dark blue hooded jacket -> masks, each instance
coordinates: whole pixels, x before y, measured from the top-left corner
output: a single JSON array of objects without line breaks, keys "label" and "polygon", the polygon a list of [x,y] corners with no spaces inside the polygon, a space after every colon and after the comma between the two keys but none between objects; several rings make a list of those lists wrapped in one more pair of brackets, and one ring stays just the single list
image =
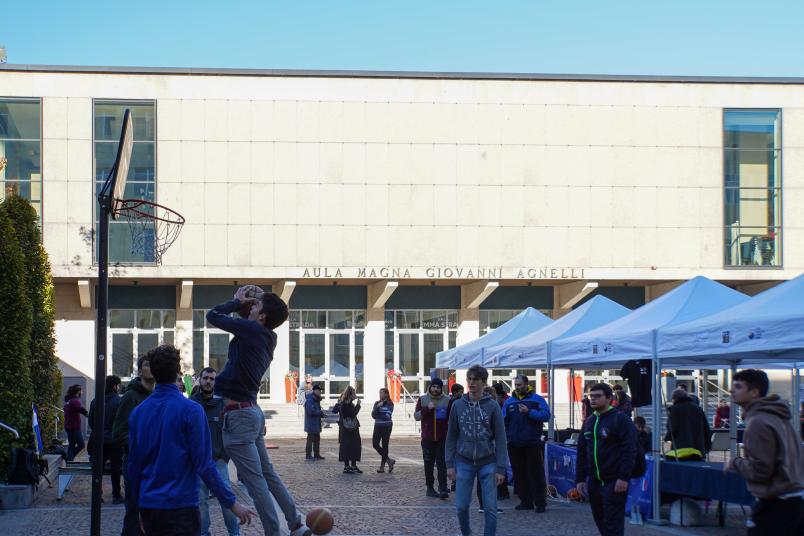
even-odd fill
[{"label": "dark blue hooded jacket", "polygon": [[[515,390],[504,404],[502,411],[507,435],[508,445],[513,446],[525,446],[541,444],[544,424],[550,417],[550,410],[546,401],[529,387],[527,395],[522,397]],[[526,413],[521,413],[517,404],[525,404],[530,410]]]}]

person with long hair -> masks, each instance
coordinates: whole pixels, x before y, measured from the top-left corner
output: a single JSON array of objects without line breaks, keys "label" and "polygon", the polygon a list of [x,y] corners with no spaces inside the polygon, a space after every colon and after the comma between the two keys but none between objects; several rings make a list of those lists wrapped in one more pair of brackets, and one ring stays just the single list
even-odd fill
[{"label": "person with long hair", "polygon": [[87,416],[88,412],[83,406],[81,401],[82,387],[78,384],[74,384],[69,387],[65,396],[63,409],[65,417],[64,420],[64,428],[68,439],[67,460],[71,461],[86,447],[81,429],[81,422],[80,415]]},{"label": "person with long hair", "polygon": [[379,400],[375,402],[372,411],[372,417],[375,421],[372,442],[373,447],[381,457],[381,462],[380,466],[377,470],[378,473],[384,473],[386,464],[388,465],[388,473],[393,472],[395,460],[388,456],[388,449],[389,441],[393,426],[392,416],[394,408],[394,404],[390,399],[390,395],[388,389],[384,388],[380,388],[379,393]]},{"label": "person with long hair", "polygon": [[354,387],[348,386],[341,395],[338,402],[339,423],[339,461],[344,463],[343,472],[347,474],[362,473],[356,463],[361,460],[362,445],[359,430],[360,424],[357,416],[360,410],[360,401],[357,397]]}]

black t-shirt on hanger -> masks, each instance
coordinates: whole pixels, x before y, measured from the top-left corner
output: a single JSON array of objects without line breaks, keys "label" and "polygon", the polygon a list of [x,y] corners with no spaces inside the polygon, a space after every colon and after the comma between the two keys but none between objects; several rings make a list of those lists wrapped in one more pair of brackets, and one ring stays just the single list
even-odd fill
[{"label": "black t-shirt on hanger", "polygon": [[651,394],[653,381],[652,372],[652,360],[631,360],[623,365],[620,375],[628,381],[632,400],[633,407],[640,407],[652,404]]}]

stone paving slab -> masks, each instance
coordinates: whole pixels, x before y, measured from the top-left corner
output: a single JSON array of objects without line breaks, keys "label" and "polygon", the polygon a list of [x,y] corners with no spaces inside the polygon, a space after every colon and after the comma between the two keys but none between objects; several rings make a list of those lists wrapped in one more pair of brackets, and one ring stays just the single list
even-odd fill
[{"label": "stone paving slab", "polygon": [[[362,475],[346,475],[337,461],[337,444],[335,440],[322,439],[322,453],[328,460],[321,462],[304,461],[304,440],[270,439],[280,447],[269,452],[275,466],[294,496],[301,511],[305,513],[313,508],[322,506],[332,509],[336,522],[332,535],[369,536],[460,535],[452,497],[445,500],[424,497],[424,480],[420,446],[415,438],[391,438],[391,456],[399,460],[393,474],[374,472],[380,459],[370,446],[370,438],[363,437]],[[39,493],[32,508],[13,511],[0,511],[0,536],[27,536],[84,535],[89,533],[90,479],[76,479],[62,501],[56,501],[56,485]],[[597,534],[587,504],[551,501],[545,514],[512,510],[517,503],[515,497],[499,503],[504,512],[498,518],[498,535],[503,536],[571,536]],[[710,508],[705,527],[627,526],[626,534],[630,536],[689,535],[729,536],[744,533],[741,508],[732,506],[729,510],[728,522],[725,528],[716,527],[714,508]],[[102,532],[104,536],[119,535],[124,512],[123,506],[103,504]],[[214,500],[209,503],[214,535],[224,535],[225,531],[219,506]],[[482,534],[483,517],[478,512],[474,496],[471,517],[475,534]],[[259,520],[242,529],[243,536],[263,535]],[[244,502],[251,502],[241,485],[234,489]],[[108,477],[104,485],[106,496],[110,500]]]}]

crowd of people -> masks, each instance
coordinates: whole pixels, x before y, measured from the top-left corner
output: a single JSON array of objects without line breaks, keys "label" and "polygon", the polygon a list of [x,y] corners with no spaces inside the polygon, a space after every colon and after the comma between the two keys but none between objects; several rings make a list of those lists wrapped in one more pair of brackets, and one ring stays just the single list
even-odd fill
[{"label": "crowd of people", "polygon": [[[113,502],[126,504],[122,535],[210,535],[209,494],[217,497],[229,536],[239,535],[240,525],[259,517],[265,534],[280,534],[274,500],[282,513],[293,536],[311,536],[293,498],[272,465],[264,443],[265,419],[256,401],[259,384],[271,362],[276,342],[275,328],[288,319],[287,305],[273,293],[262,293],[259,299],[249,296],[254,287],[242,287],[231,300],[207,312],[208,323],[233,335],[227,361],[221,372],[209,367],[200,371],[197,387],[185,397],[179,350],[169,345],[158,346],[138,359],[136,375],[120,395],[120,377],[107,376],[103,430],[103,458],[111,467]],[[545,513],[547,492],[544,458],[545,427],[551,418],[550,407],[522,374],[515,377],[510,395],[500,383],[488,385],[489,371],[477,364],[466,371],[467,388],[455,383],[446,395],[443,381],[435,376],[416,404],[414,416],[420,423],[425,496],[445,500],[454,491],[456,512],[462,535],[472,534],[469,512],[472,490],[476,490],[486,536],[495,535],[500,501],[510,498],[510,484],[519,501],[514,510]],[[804,524],[804,458],[800,440],[790,424],[790,406],[769,392],[768,376],[760,370],[744,370],[734,375],[731,394],[745,421],[744,456],[730,460],[725,469],[740,473],[758,500],[751,516],[749,534],[799,534]],[[644,453],[651,453],[651,432],[642,416],[635,416],[631,398],[622,386],[597,383],[586,390],[584,420],[577,444],[576,483],[579,494],[588,500],[598,532],[605,536],[623,535],[627,492],[632,478],[644,471]],[[711,448],[711,429],[697,397],[680,386],[672,394],[665,438],[672,445],[667,455],[681,461],[704,460]],[[339,458],[345,474],[361,474],[360,400],[351,385],[344,390],[332,410],[338,417]],[[381,458],[377,473],[393,472],[396,461],[390,454],[394,404],[387,389],[380,389],[370,413],[373,423],[372,446]],[[304,392],[305,459],[312,462],[322,461],[320,446],[323,417],[321,385],[311,383]],[[71,386],[65,397],[65,428],[68,433],[68,460],[84,448],[80,419],[83,414],[94,423],[94,400],[88,412],[81,404],[81,386]],[[238,502],[229,479],[230,460],[253,502],[253,509]],[[730,406],[722,400],[715,414],[714,427],[728,423]]]}]

